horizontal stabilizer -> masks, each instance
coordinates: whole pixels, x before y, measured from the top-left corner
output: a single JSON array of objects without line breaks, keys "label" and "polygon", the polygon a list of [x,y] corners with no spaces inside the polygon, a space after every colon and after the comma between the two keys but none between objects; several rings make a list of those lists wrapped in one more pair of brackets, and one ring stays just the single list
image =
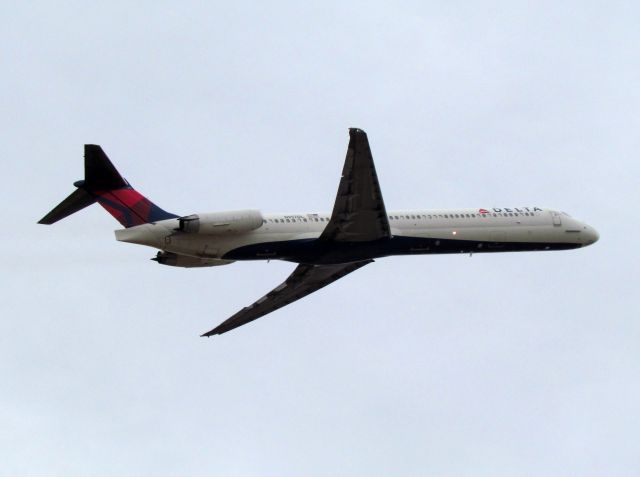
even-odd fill
[{"label": "horizontal stabilizer", "polygon": [[78,188],[38,222],[40,224],[52,224],[92,204],[96,201],[96,198],[83,189]]}]

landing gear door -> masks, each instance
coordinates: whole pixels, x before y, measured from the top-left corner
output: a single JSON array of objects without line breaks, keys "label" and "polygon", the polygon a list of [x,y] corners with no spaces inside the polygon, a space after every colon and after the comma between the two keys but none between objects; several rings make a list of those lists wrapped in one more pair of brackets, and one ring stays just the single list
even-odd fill
[{"label": "landing gear door", "polygon": [[553,225],[556,227],[561,226],[561,217],[559,213],[554,211],[551,212],[552,216]]}]

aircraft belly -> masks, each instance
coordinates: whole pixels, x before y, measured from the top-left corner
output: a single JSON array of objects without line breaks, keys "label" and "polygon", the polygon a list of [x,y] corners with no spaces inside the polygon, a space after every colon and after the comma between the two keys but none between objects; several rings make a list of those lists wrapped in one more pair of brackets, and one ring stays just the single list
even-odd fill
[{"label": "aircraft belly", "polygon": [[353,262],[395,255],[468,253],[550,250],[562,250],[580,247],[580,243],[569,243],[557,241],[542,242],[521,240],[506,240],[506,236],[488,235],[481,240],[457,239],[459,238],[395,236],[391,238],[367,242],[330,242],[314,239],[268,242],[248,245],[236,248],[224,254],[221,258],[231,260],[253,260],[276,259],[309,264],[332,264]]}]

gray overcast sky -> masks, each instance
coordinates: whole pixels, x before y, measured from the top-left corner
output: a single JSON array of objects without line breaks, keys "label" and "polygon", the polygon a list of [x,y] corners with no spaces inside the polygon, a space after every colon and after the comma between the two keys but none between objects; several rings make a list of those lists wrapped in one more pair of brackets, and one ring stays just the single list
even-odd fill
[{"label": "gray overcast sky", "polygon": [[[441,476],[637,476],[640,471],[640,325],[638,321],[638,223],[640,38],[638,2],[319,2],[315,4],[246,2],[4,2],[0,5],[0,124],[4,214],[0,351],[0,474],[28,476],[328,476],[436,475]],[[206,270],[171,269],[149,261],[154,250],[114,241],[116,222],[97,205],[50,227],[35,224],[82,178],[82,144],[99,143],[133,185],[165,209],[181,214],[239,208],[284,212],[331,210],[351,125],[368,131],[387,208],[476,207],[535,205],[562,209],[598,228],[602,239],[593,247],[568,252],[384,259],[297,303],[220,338],[197,337],[287,277],[293,264],[253,262]]]}]

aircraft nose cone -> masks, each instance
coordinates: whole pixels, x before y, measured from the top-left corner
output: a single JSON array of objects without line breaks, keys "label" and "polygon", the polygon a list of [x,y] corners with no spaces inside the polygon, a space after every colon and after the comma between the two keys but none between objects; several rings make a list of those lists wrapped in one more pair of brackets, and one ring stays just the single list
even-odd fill
[{"label": "aircraft nose cone", "polygon": [[598,241],[599,239],[599,234],[593,227],[587,226],[586,226],[584,231],[585,245],[585,246],[590,245]]}]

